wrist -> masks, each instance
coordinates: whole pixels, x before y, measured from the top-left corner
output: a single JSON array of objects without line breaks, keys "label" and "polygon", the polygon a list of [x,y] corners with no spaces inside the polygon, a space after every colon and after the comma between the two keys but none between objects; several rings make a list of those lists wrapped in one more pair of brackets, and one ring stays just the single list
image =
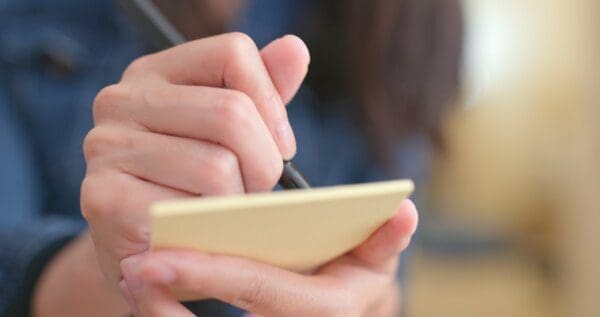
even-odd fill
[{"label": "wrist", "polygon": [[40,275],[32,295],[31,314],[34,317],[57,316],[114,316],[125,315],[128,311],[124,302],[118,292],[109,287],[102,274],[95,256],[93,244],[88,234],[84,234],[63,247],[48,263]]}]

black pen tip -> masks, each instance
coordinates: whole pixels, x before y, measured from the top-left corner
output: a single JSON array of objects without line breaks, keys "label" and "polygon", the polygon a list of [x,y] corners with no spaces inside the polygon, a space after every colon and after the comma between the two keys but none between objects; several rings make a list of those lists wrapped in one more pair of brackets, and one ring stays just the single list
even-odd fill
[{"label": "black pen tip", "polygon": [[291,161],[284,161],[284,166],[282,175],[278,183],[285,189],[307,189],[311,187],[307,180],[305,178]]}]

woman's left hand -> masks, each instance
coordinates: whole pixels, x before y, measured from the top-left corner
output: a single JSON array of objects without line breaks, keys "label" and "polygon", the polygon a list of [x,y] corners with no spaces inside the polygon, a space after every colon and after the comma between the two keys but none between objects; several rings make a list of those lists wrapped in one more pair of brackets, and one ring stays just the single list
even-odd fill
[{"label": "woman's left hand", "polygon": [[361,246],[320,268],[313,275],[302,275],[246,259],[182,250],[157,250],[127,258],[120,263],[126,284],[123,290],[137,316],[194,316],[170,292],[174,289],[194,296],[198,299],[214,298],[259,315],[272,316],[394,316],[399,307],[399,296],[396,275],[400,253],[408,246],[417,224],[417,214],[415,206],[408,199],[402,205],[394,217],[381,227]]}]

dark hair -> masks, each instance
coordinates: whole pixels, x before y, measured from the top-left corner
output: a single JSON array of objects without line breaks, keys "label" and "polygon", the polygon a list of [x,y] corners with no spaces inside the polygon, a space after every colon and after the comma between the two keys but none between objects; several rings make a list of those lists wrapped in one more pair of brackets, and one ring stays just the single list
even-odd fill
[{"label": "dark hair", "polygon": [[[302,26],[300,34],[307,42],[312,54],[312,64],[307,82],[322,99],[346,99],[353,105],[351,109],[372,141],[375,152],[385,161],[390,143],[411,134],[427,135],[437,146],[442,144],[440,131],[443,118],[454,101],[458,88],[462,41],[462,17],[460,0],[324,0],[314,2],[314,7],[303,20],[308,22]],[[189,5],[202,6],[204,1],[157,0],[159,5],[181,18],[195,11]],[[204,29],[188,23],[181,26],[194,38],[218,31],[218,22],[206,20]],[[190,16],[188,21],[199,21]],[[204,33],[192,31],[201,29]]]},{"label": "dark hair", "polygon": [[[356,115],[371,138],[373,146],[383,160],[391,142],[416,133],[427,135],[438,146],[442,145],[440,130],[443,118],[454,101],[458,88],[462,41],[462,18],[460,0],[346,0],[342,1],[319,1],[322,10],[313,10],[319,17],[311,20],[316,22],[306,31],[313,58],[309,81],[321,96],[334,98],[345,97],[354,102]],[[341,56],[331,52],[343,52]]]}]

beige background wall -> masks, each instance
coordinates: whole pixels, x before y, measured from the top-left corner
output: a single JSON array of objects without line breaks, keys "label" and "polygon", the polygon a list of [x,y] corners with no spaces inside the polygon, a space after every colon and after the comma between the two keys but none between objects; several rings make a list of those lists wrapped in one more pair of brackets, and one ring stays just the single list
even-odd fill
[{"label": "beige background wall", "polygon": [[600,191],[600,45],[600,13],[598,0],[466,0],[469,41],[466,45],[465,92],[461,102],[464,107],[453,115],[447,127],[448,153],[438,161],[432,191],[431,208],[426,209],[432,216],[465,224],[465,230],[475,227],[480,231],[503,235],[511,242],[511,250],[470,259],[437,256],[426,250],[418,251],[413,268],[415,291],[411,313],[415,316],[434,316],[445,311],[447,316],[469,316],[483,313],[490,316],[600,316],[600,245]]}]

